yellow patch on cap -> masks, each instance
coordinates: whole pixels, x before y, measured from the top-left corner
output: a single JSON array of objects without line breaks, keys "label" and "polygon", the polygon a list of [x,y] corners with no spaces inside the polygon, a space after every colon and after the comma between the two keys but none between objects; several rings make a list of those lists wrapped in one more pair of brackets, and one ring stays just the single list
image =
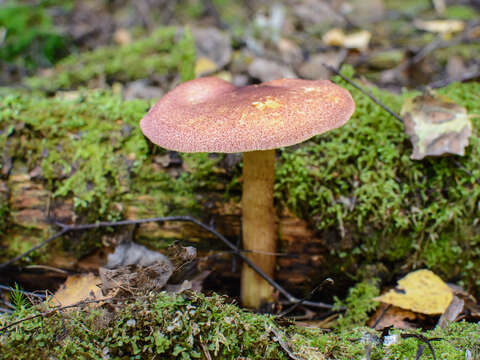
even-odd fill
[{"label": "yellow patch on cap", "polygon": [[330,94],[325,96],[325,97],[329,103],[337,104],[341,103],[342,99],[338,96],[337,95]]},{"label": "yellow patch on cap", "polygon": [[265,101],[254,102],[251,104],[259,110],[271,109],[275,109],[281,107],[282,105],[283,104],[271,97],[267,97]]},{"label": "yellow patch on cap", "polygon": [[320,89],[317,87],[304,87],[302,88],[305,93],[314,92],[320,92]]},{"label": "yellow patch on cap", "polygon": [[238,123],[240,126],[244,126],[246,123],[245,119],[249,116],[248,115],[247,113],[242,113],[241,117]]}]

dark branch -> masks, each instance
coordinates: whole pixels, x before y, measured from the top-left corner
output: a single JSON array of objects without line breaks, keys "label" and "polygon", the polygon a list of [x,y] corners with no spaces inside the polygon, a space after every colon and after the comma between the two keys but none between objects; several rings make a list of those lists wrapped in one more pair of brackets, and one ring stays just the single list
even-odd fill
[{"label": "dark branch", "polygon": [[436,358],[433,346],[431,345],[431,341],[435,341],[442,340],[441,338],[427,338],[420,334],[409,333],[405,334],[401,334],[401,338],[411,338],[413,337],[418,339],[426,344],[429,348],[431,352],[433,360],[436,360]]},{"label": "dark branch", "polygon": [[385,111],[398,120],[403,123],[404,122],[402,118],[382,102],[373,95],[372,93],[365,90],[353,81],[348,78],[339,72],[336,68],[326,64],[322,64],[323,66],[334,73],[340,77],[345,81],[357,89],[362,93],[368,97],[375,103],[384,109]]},{"label": "dark branch", "polygon": [[221,234],[214,228],[205,224],[190,216],[171,216],[169,217],[162,217],[132,220],[126,220],[114,222],[100,222],[91,224],[75,225],[69,225],[58,222],[54,222],[55,225],[61,228],[61,231],[53,235],[41,243],[30,249],[26,252],[4,263],[0,264],[0,269],[12,264],[27,255],[66,233],[100,228],[101,227],[113,227],[129,225],[136,225],[151,222],[164,222],[171,221],[190,222],[195,224],[201,228],[212,234],[219,239],[249,266],[256,272],[280,293],[285,296],[290,303],[296,303],[301,302],[305,305],[318,308],[332,309],[332,305],[320,302],[316,302],[298,299],[280,285],[266,274],[255,264],[247,257],[242,253],[240,249],[231,243],[226,237]]}]

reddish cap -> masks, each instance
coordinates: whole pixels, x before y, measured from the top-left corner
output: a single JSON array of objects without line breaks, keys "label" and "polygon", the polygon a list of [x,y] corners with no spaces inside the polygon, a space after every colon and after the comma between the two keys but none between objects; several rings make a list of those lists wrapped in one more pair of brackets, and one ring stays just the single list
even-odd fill
[{"label": "reddish cap", "polygon": [[223,80],[213,77],[207,77],[189,81],[180,85],[168,93],[152,107],[140,123],[143,133],[154,143],[167,149],[183,152],[218,152],[229,153],[273,149],[302,142],[316,135],[341,126],[348,120],[354,111],[355,105],[349,92],[327,80],[314,81],[297,79],[279,79],[257,85],[237,87]]}]

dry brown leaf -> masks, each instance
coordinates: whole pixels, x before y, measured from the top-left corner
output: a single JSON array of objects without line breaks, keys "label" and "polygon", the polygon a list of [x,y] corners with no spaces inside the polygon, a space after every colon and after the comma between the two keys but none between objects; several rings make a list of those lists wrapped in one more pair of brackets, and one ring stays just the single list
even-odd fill
[{"label": "dry brown leaf", "polygon": [[54,295],[51,300],[50,303],[55,306],[67,306],[86,300],[96,300],[104,298],[100,289],[98,286],[101,282],[100,278],[92,273],[86,274],[78,274],[69,276],[65,282]]},{"label": "dry brown leaf", "polygon": [[370,318],[368,325],[376,330],[381,330],[388,327],[392,326],[398,329],[414,329],[416,326],[412,322],[418,318],[418,315],[411,311],[402,309],[398,307],[385,304],[381,304],[378,308],[374,315]]},{"label": "dry brown leaf", "polygon": [[442,279],[429,270],[419,270],[409,274],[405,277],[398,281],[397,287],[382,295],[373,300],[380,301],[384,303],[389,304],[408,310],[429,315],[434,315],[443,314],[448,307],[453,297],[453,293],[446,283],[443,282]]},{"label": "dry brown leaf", "polygon": [[402,107],[401,115],[404,119],[405,131],[412,143],[413,147],[413,151],[411,158],[417,160],[422,159],[427,156],[439,156],[447,153],[459,155],[464,155],[464,150],[467,145],[472,132],[472,127],[469,116],[465,108],[457,104],[446,98],[426,92],[425,94],[406,100]]}]

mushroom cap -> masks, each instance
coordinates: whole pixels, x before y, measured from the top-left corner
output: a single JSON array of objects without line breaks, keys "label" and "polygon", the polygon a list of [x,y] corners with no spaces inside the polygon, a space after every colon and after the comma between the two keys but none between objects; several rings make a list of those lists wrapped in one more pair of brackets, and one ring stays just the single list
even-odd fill
[{"label": "mushroom cap", "polygon": [[314,81],[297,79],[279,79],[257,85],[236,87],[230,83],[215,77],[197,78],[183,83],[168,93],[154,105],[141,121],[140,125],[143,132],[152,142],[167,149],[183,152],[218,152],[227,153],[274,149],[299,143],[316,135],[341,126],[348,120],[354,111],[355,105],[349,92],[327,80]]}]

